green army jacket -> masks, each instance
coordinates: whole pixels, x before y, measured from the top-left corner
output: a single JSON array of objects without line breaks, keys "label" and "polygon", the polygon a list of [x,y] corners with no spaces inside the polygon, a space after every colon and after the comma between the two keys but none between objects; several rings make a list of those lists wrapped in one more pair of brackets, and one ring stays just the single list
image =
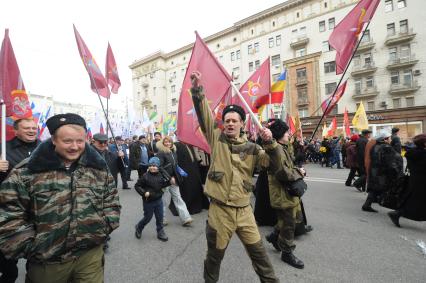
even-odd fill
[{"label": "green army jacket", "polygon": [[74,170],[66,170],[61,160],[54,150],[53,143],[49,140],[43,143],[35,150],[31,156],[19,164],[2,184],[0,188],[0,249],[7,258],[27,258],[30,262],[49,263],[65,262],[78,256],[86,250],[104,243],[108,234],[119,226],[120,207],[118,192],[114,185],[114,181],[103,158],[90,146],[86,144],[85,150],[77,163],[72,166]]},{"label": "green army jacket", "polygon": [[270,200],[271,206],[276,209],[286,209],[298,207],[300,202],[299,197],[292,196],[288,194],[286,186],[289,181],[294,181],[304,176],[294,167],[293,159],[291,158],[291,154],[288,149],[288,146],[280,144],[275,141],[271,144],[265,145],[264,148],[270,159],[268,170],[268,177]]},{"label": "green army jacket", "polygon": [[253,183],[252,178],[255,168],[263,158],[268,158],[260,146],[248,141],[246,135],[242,133],[237,139],[231,139],[222,133],[221,129],[215,127],[211,111],[203,93],[202,87],[195,89],[191,89],[194,106],[201,129],[211,149],[211,163],[206,182],[205,194],[211,198],[223,204],[234,207],[244,207],[250,204],[250,194],[253,190]]}]

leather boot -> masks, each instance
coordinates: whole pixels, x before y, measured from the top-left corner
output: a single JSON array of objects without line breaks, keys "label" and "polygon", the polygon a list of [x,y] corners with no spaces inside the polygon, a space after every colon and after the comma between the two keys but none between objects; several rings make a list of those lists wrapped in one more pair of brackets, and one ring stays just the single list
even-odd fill
[{"label": "leather boot", "polygon": [[250,258],[255,271],[259,277],[261,282],[279,282],[278,278],[275,275],[272,265],[269,260],[268,256],[264,247],[261,240],[254,244],[245,244],[245,247]]},{"label": "leather boot", "polygon": [[372,200],[368,198],[367,198],[365,202],[362,207],[362,210],[368,212],[372,212],[376,213],[379,212],[371,207],[372,203]]},{"label": "leather boot", "polygon": [[168,241],[168,238],[166,234],[165,233],[164,229],[163,229],[157,232],[157,238],[162,241],[164,242]]},{"label": "leather boot", "polygon": [[399,219],[401,216],[401,215],[397,209],[396,211],[392,211],[388,212],[388,215],[393,223],[394,223],[394,225],[400,228],[401,228],[401,227],[399,223]]},{"label": "leather boot", "polygon": [[281,249],[278,244],[279,230],[274,229],[269,235],[265,236],[267,242],[271,243],[276,250],[277,251],[281,251]]},{"label": "leather boot", "polygon": [[299,259],[291,252],[282,252],[281,256],[281,260],[294,267],[299,269],[303,269],[304,267],[304,262]]}]

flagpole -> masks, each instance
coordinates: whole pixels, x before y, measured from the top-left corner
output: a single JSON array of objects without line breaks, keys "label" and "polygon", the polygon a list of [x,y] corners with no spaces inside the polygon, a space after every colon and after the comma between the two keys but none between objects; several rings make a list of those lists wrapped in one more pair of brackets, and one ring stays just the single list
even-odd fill
[{"label": "flagpole", "polygon": [[[356,47],[351,56],[351,57],[344,70],[337,85],[336,86],[334,91],[319,121],[316,126],[316,127],[311,136],[310,141],[313,140],[314,137],[319,127],[319,126],[324,118],[331,103],[340,85],[343,80],[343,79],[358,48],[361,42],[366,30],[367,30],[371,21],[369,21],[364,29],[359,41],[357,43]],[[318,111],[317,109],[314,113]]]},{"label": "flagpole", "polygon": [[0,102],[2,115],[1,120],[1,134],[2,132],[1,141],[1,160],[5,161],[6,159],[6,105],[3,99]]},{"label": "flagpole", "polygon": [[233,81],[230,81],[231,86],[232,86],[236,93],[237,94],[244,105],[246,109],[249,113],[251,116],[253,120],[259,128],[260,129],[264,128],[263,127],[259,121],[257,117],[256,117],[251,109],[251,108],[241,94],[238,89],[235,85]]},{"label": "flagpole", "polygon": [[[109,113],[109,100],[110,99],[106,98],[106,113],[107,119],[108,121]],[[109,123],[107,123],[106,128],[106,133],[108,139],[109,126]]]}]

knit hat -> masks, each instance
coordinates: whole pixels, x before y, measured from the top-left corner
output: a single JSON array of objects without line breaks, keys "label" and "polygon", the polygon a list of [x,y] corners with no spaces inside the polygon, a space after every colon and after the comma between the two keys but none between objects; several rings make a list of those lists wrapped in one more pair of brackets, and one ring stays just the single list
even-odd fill
[{"label": "knit hat", "polygon": [[222,114],[222,121],[224,121],[224,119],[225,115],[229,112],[234,112],[238,113],[241,118],[242,121],[244,122],[246,118],[246,115],[244,109],[240,106],[236,105],[232,104],[234,105],[229,105],[224,108]]},{"label": "knit hat", "polygon": [[353,134],[355,135],[352,135],[350,139],[352,142],[356,142],[359,138],[359,135],[357,134]]},{"label": "knit hat", "polygon": [[149,166],[153,166],[160,167],[160,159],[157,157],[151,157],[148,162]]},{"label": "knit hat", "polygon": [[283,121],[279,119],[269,119],[268,122],[268,127],[271,131],[274,139],[277,140],[278,140],[284,136],[284,135],[289,129],[288,125]]}]

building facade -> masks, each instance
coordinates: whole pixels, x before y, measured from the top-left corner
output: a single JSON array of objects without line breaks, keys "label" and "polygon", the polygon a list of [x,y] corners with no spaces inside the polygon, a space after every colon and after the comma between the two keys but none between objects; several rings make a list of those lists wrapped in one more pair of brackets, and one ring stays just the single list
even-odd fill
[{"label": "building facade", "polygon": [[[271,57],[271,76],[274,81],[285,68],[289,74],[284,102],[286,111],[292,115],[298,113],[304,126],[304,132],[308,134],[312,132],[322,113],[319,108],[322,101],[332,94],[341,76],[335,74],[335,51],[328,45],[328,39],[335,26],[356,4],[358,0],[289,0],[237,22],[231,27],[205,38],[205,42],[223,65],[234,77],[234,82],[238,85],[242,85],[267,57]],[[394,126],[405,129],[403,133],[403,140],[425,131],[426,123],[426,28],[426,17],[420,15],[426,6],[426,2],[421,0],[385,0],[380,2],[375,15],[364,35],[344,78],[348,83],[345,94],[330,116],[340,116],[347,108],[351,117],[361,101],[365,106],[374,132],[381,127]],[[158,117],[177,113],[180,90],[191,54],[192,43],[169,53],[157,52],[137,61],[130,65],[133,75],[133,93],[136,111],[141,111],[143,107],[159,113]],[[281,107],[277,106],[275,113],[279,116]]]}]

